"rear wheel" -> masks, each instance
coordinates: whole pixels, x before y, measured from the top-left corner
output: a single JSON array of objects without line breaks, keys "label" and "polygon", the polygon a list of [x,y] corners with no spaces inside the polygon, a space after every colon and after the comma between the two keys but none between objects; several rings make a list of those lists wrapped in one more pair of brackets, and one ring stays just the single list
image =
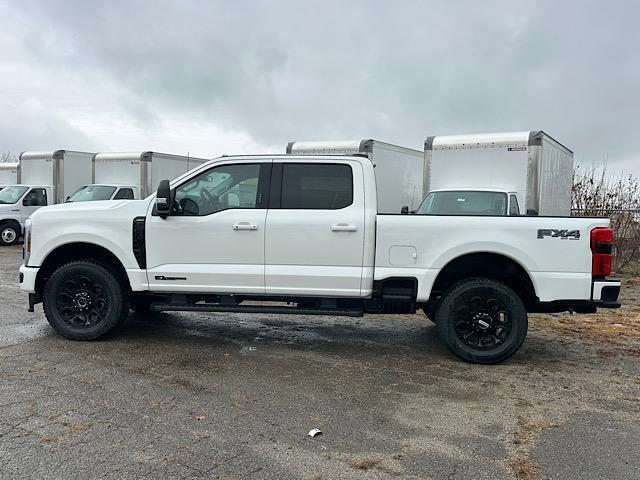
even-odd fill
[{"label": "rear wheel", "polygon": [[7,246],[16,244],[18,242],[20,234],[20,229],[13,224],[9,223],[5,223],[0,226],[0,243]]},{"label": "rear wheel", "polygon": [[43,304],[47,319],[53,328],[64,337],[75,340],[93,340],[105,334],[120,324],[128,313],[128,305],[127,292],[115,274],[106,266],[87,261],[78,261],[63,265],[56,270],[47,281],[44,289]]},{"label": "rear wheel", "polygon": [[476,278],[459,282],[451,287],[444,295],[436,312],[438,329],[441,337],[452,352],[467,361],[484,364],[498,363],[508,358],[518,350],[525,339],[528,327],[527,312],[521,299],[515,292],[502,283],[490,279]]}]

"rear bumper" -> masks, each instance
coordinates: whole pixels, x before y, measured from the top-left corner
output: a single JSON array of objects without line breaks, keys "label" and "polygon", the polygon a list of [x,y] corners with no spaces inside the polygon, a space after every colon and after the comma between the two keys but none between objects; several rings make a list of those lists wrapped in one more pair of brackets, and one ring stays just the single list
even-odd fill
[{"label": "rear bumper", "polygon": [[598,280],[593,282],[593,288],[592,299],[598,308],[620,308],[620,303],[618,302],[618,298],[620,291],[621,283],[620,281],[606,280]]}]

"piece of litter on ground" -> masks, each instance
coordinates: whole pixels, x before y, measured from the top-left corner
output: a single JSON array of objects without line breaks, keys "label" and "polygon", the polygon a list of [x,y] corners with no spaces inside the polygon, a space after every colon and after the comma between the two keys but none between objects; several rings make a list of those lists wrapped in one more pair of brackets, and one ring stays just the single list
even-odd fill
[{"label": "piece of litter on ground", "polygon": [[308,434],[308,436],[312,437],[313,438],[317,436],[322,434],[321,430],[315,428],[311,430],[310,430]]},{"label": "piece of litter on ground", "polygon": [[614,327],[623,327],[623,325],[619,323],[615,323],[611,325]]},{"label": "piece of litter on ground", "polygon": [[207,416],[201,415],[195,415],[193,418],[196,420],[201,421],[207,418],[205,417]]}]

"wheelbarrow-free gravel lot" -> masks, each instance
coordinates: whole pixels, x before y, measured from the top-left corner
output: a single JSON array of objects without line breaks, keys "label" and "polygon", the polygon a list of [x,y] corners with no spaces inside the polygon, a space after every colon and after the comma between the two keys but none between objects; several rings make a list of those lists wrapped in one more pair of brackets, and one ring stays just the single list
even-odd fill
[{"label": "wheelbarrow-free gravel lot", "polygon": [[[519,353],[502,365],[482,366],[463,363],[443,348],[431,323],[422,315],[373,315],[360,318],[233,314],[172,313],[146,317],[132,314],[121,329],[104,340],[83,343],[65,340],[51,330],[40,307],[28,314],[26,296],[19,290],[17,269],[21,261],[20,247],[0,248],[0,479],[175,478],[371,479],[384,478],[457,479],[640,479],[640,280],[625,278],[621,309],[590,315],[531,315],[528,338]],[[313,439],[306,434],[315,427],[323,432]]]}]

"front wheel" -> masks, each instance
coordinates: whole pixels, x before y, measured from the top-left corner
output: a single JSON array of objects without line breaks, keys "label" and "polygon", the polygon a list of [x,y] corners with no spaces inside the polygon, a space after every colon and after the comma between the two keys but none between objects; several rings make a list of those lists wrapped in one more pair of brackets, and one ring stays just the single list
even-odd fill
[{"label": "front wheel", "polygon": [[13,245],[17,243],[19,239],[20,233],[19,229],[15,225],[9,224],[4,224],[0,226],[0,244],[7,246]]},{"label": "front wheel", "polygon": [[484,364],[494,364],[507,359],[519,349],[525,339],[528,327],[527,312],[521,299],[513,290],[498,281],[482,278],[475,278],[456,283],[445,293],[436,312],[439,334],[451,351],[466,361]]},{"label": "front wheel", "polygon": [[128,312],[127,292],[110,269],[102,265],[88,261],[78,261],[63,265],[56,270],[47,281],[44,291],[43,300],[45,314],[51,326],[61,335],[72,340],[92,340],[104,335],[123,321]]}]

